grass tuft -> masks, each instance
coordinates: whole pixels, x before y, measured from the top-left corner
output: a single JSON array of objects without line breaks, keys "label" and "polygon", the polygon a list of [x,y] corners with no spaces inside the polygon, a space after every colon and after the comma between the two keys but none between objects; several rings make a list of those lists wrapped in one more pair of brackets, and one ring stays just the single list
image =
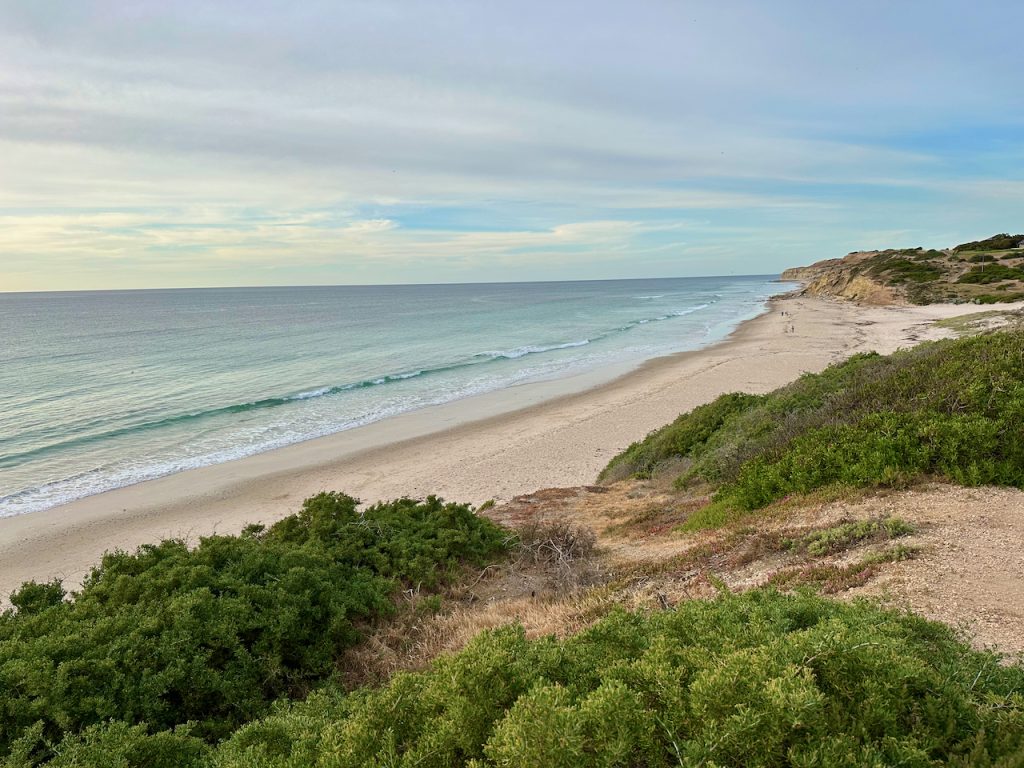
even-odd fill
[{"label": "grass tuft", "polygon": [[864,585],[874,577],[882,564],[902,561],[913,558],[917,553],[916,549],[902,545],[898,545],[888,549],[868,554],[856,562],[848,564],[816,564],[784,569],[772,575],[768,581],[768,585],[781,589],[813,588],[824,594],[833,594],[846,591]]}]

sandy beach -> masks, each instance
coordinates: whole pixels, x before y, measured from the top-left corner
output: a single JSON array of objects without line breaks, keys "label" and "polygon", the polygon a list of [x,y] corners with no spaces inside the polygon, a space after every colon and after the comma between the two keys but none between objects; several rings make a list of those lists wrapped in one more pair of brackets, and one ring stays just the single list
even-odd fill
[{"label": "sandy beach", "polygon": [[0,519],[0,594],[5,597],[23,581],[62,578],[69,588],[77,584],[106,550],[131,548],[167,537],[196,538],[216,532],[233,533],[249,522],[272,522],[296,510],[304,498],[323,490],[342,490],[367,502],[401,496],[439,495],[452,500],[479,503],[492,498],[503,500],[544,487],[590,484],[607,461],[624,447],[684,412],[727,391],[765,392],[857,352],[875,350],[884,353],[945,334],[929,324],[935,320],[979,311],[975,306],[865,307],[819,299],[775,298],[766,313],[741,325],[727,340],[708,348],[654,360],[628,372],[607,370],[581,377],[525,385],[416,412],[360,428],[232,462],[189,471],[102,494],[40,512]]}]

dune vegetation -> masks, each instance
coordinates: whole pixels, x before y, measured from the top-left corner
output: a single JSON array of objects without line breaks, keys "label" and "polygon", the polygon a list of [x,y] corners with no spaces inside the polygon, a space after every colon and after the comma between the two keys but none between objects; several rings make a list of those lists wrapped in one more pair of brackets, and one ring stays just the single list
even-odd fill
[{"label": "dune vegetation", "polygon": [[790,596],[760,589],[743,595],[683,603],[675,610],[646,615],[617,611],[574,638],[528,640],[515,625],[481,634],[463,652],[439,659],[425,672],[399,674],[382,688],[345,694],[329,686],[300,703],[283,703],[270,715],[244,727],[214,748],[178,730],[149,735],[122,722],[95,726],[56,745],[53,766],[136,765],[259,768],[411,766],[697,766],[1015,766],[1024,761],[1024,667],[1000,665],[998,656],[969,649],[948,627],[904,613],[883,611],[866,602],[849,605],[806,594]]},{"label": "dune vegetation", "polygon": [[678,487],[706,486],[713,492],[713,504],[689,518],[689,527],[719,523],[736,515],[756,510],[793,494],[804,494],[827,487],[897,487],[930,477],[941,477],[966,486],[989,484],[1024,487],[1024,411],[1024,333],[996,332],[924,344],[886,356],[874,354],[857,355],[818,374],[811,374],[767,395],[728,394],[692,411],[633,445],[611,461],[601,477],[605,480],[670,474]]},{"label": "dune vegetation", "polygon": [[[27,584],[11,596],[16,610],[0,614],[0,754],[11,753],[14,765],[36,765],[60,754],[58,744],[96,727],[121,735],[166,731],[155,743],[190,754],[266,712],[276,699],[302,696],[334,673],[341,651],[358,641],[360,624],[393,610],[392,597],[398,588],[432,589],[454,579],[466,564],[480,565],[504,553],[509,534],[463,505],[405,499],[357,511],[357,501],[342,494],[323,493],[306,501],[301,511],[266,529],[253,525],[239,536],[210,536],[191,548],[181,540],[167,540],[131,553],[117,552],[106,555],[77,593],[67,596],[59,583]],[[155,765],[154,759],[140,758],[124,764]]]}]

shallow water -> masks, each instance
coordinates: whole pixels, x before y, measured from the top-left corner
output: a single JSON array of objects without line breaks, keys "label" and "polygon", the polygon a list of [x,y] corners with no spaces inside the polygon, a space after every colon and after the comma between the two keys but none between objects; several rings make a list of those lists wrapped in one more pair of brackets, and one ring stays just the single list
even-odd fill
[{"label": "shallow water", "polygon": [[766,299],[781,289],[771,276],[580,282],[402,286],[368,286],[0,294],[0,517],[38,510],[95,493],[190,468],[217,463],[362,425],[412,410],[526,382],[562,376],[699,347],[723,338],[740,322],[761,312]]}]

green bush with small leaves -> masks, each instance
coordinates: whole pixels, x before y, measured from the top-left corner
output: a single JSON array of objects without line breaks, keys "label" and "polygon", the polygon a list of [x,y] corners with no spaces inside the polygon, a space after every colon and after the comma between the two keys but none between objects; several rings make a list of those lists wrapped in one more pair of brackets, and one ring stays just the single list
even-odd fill
[{"label": "green bush with small leaves", "polygon": [[[480,564],[504,551],[508,534],[464,505],[404,499],[358,511],[355,498],[325,492],[306,501],[301,511],[266,529],[254,525],[238,536],[210,536],[191,548],[179,540],[166,540],[131,553],[110,552],[86,579],[81,591],[66,600],[59,583],[25,585],[11,597],[16,609],[0,614],[0,754],[22,755],[25,766],[48,759],[65,736],[83,735],[77,751],[103,750],[113,728],[122,742],[137,741],[140,756],[164,743],[186,744],[198,739],[214,741],[263,713],[275,698],[303,695],[331,674],[342,650],[359,640],[359,624],[392,611],[392,597],[399,585],[432,588],[450,580],[465,563]],[[150,742],[145,734],[188,725],[187,729]]]},{"label": "green bush with small leaves", "polygon": [[971,284],[986,285],[1007,280],[1024,280],[1024,270],[996,263],[997,264],[986,264],[973,268],[959,278],[957,282],[964,284]]},{"label": "green bush with small leaves", "polygon": [[793,542],[792,549],[816,556],[822,556],[842,551],[861,542],[880,539],[885,540],[897,538],[908,535],[914,532],[913,526],[898,518],[888,518],[881,520],[866,520],[847,522],[836,526],[815,531]]},{"label": "green bush with small leaves", "polygon": [[955,252],[989,250],[999,250],[1016,248],[1024,245],[1024,234],[1011,235],[1007,233],[1002,233],[981,241],[974,241],[958,245],[953,249]]},{"label": "green bush with small leaves", "polygon": [[[1024,487],[1024,403],[1024,332],[1006,331],[925,344],[887,356],[861,354],[760,397],[731,394],[681,417],[616,457],[606,471],[606,475],[648,477],[655,466],[686,467],[676,482],[681,486],[707,482],[715,488],[716,508],[757,509],[793,493],[805,493],[831,485],[862,487],[902,485],[927,476],[940,476],[966,486],[989,484]],[[711,421],[707,414],[721,414]]]},{"label": "green bush with small leaves", "polygon": [[998,295],[994,294],[980,294],[974,297],[973,301],[977,304],[994,304],[1011,302],[1024,301],[1024,292],[1009,292]]},{"label": "green bush with small leaves", "polygon": [[872,276],[884,276],[889,282],[897,284],[907,282],[923,283],[935,280],[944,273],[941,269],[931,264],[925,263],[917,259],[876,257],[876,259],[867,271]]},{"label": "green bush with small leaves", "polygon": [[709,439],[737,416],[760,404],[763,397],[740,393],[730,393],[679,417],[675,422],[652,433],[644,440],[634,443],[622,453],[615,457],[601,473],[600,479],[605,480],[624,473],[643,478],[650,478],[660,463],[673,458],[687,456],[703,448]]},{"label": "green bush with small leaves", "polygon": [[456,766],[557,766],[561,768],[700,765],[711,766],[1015,766],[1024,761],[1024,668],[1002,665],[996,655],[973,651],[947,627],[904,613],[884,611],[868,603],[842,604],[807,594],[788,596],[765,590],[708,601],[687,601],[674,610],[649,616],[618,611],[575,638],[528,640],[516,625],[482,634],[459,654],[439,659],[426,672],[398,675],[383,689],[344,696],[323,693],[243,728],[206,758],[208,768],[358,768],[362,766],[445,768]]}]

